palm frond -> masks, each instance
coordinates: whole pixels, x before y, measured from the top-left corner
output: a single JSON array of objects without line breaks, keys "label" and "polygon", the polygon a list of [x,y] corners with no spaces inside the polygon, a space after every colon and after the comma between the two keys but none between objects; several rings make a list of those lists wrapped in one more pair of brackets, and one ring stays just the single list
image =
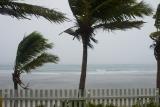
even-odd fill
[{"label": "palm frond", "polygon": [[82,1],[83,0],[68,0],[69,5],[72,12],[75,18],[78,20],[78,17],[82,14],[83,14],[84,5]]},{"label": "palm frond", "polygon": [[48,40],[43,38],[43,37],[40,33],[36,32],[31,33],[29,36],[28,36],[23,39],[20,43],[18,47],[16,59],[16,65],[22,65],[28,62],[37,56],[37,54],[39,54],[43,52],[48,49],[51,49],[53,44],[49,43],[48,42],[47,44]]},{"label": "palm frond", "polygon": [[111,4],[115,4],[113,5],[121,4],[132,4],[136,3],[135,0],[118,0],[118,3],[117,0],[93,0],[92,4],[94,8],[92,12],[93,13],[97,11],[97,12],[102,8],[104,8],[104,6],[107,7],[109,6],[110,8]]},{"label": "palm frond", "polygon": [[[122,21],[135,19],[136,17],[140,17],[147,16],[151,15],[153,10],[152,9],[149,5],[143,2],[137,3],[136,2],[131,4],[127,3],[123,3],[122,1],[122,3],[117,0],[112,0],[114,1],[109,4],[103,6],[94,12],[93,11],[93,16],[98,20],[104,22],[106,22],[111,21],[109,22],[118,21]],[[116,1],[117,3],[114,2]]]},{"label": "palm frond", "polygon": [[[67,29],[61,33],[59,34],[66,33],[72,36],[73,36],[73,41],[75,38],[79,40],[79,41],[82,40],[82,35],[81,37],[80,29],[77,27],[72,27]],[[92,34],[91,36],[90,34],[87,44],[88,47],[93,48],[93,46],[91,42],[98,43],[98,42],[94,37],[93,35],[95,34]]]},{"label": "palm frond", "polygon": [[160,27],[160,3],[157,8],[156,14],[154,15],[155,21],[155,26],[159,31]]},{"label": "palm frond", "polygon": [[35,69],[38,67],[39,67],[46,63],[57,63],[59,60],[59,58],[55,55],[47,53],[42,53],[42,54],[38,56],[38,57],[34,59],[30,62],[23,66],[20,71],[26,72],[30,72],[30,70]]},{"label": "palm frond", "polygon": [[61,35],[62,33],[66,33],[74,37],[73,38],[73,39],[78,38],[76,39],[80,40],[80,35],[79,28],[75,26],[73,27],[71,27],[65,30],[58,35]]},{"label": "palm frond", "polygon": [[4,15],[8,15],[18,18],[27,18],[27,16],[33,16],[33,15],[37,17],[41,16],[48,20],[52,22],[56,22],[59,23],[65,21],[63,20],[67,20],[67,19],[64,15],[64,14],[58,11],[56,11],[52,9],[45,8],[40,6],[32,5],[24,3],[20,3],[12,1],[3,0],[1,1],[0,2],[0,14]]},{"label": "palm frond", "polygon": [[0,8],[0,14],[5,15],[7,15],[18,18],[19,20],[19,18],[30,19],[26,17],[11,9],[7,8]]},{"label": "palm frond", "polygon": [[158,32],[154,32],[150,34],[150,38],[155,41],[158,41],[160,38],[160,31],[156,31]]},{"label": "palm frond", "polygon": [[107,23],[96,25],[93,27],[96,31],[96,29],[101,29],[110,31],[111,29],[111,31],[114,30],[124,30],[134,28],[140,29],[140,28],[144,22],[142,21],[124,21],[120,22],[115,22]]}]

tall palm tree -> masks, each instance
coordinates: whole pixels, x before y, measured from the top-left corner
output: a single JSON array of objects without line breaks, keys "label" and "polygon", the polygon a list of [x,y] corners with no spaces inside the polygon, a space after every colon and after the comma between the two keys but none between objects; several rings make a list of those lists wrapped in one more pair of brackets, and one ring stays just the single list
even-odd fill
[{"label": "tall palm tree", "polygon": [[18,85],[22,87],[23,88],[27,88],[28,86],[23,83],[20,78],[21,74],[23,73],[27,73],[31,72],[32,69],[36,69],[36,68],[41,66],[46,63],[57,63],[59,59],[56,55],[51,54],[47,53],[46,52],[47,49],[51,49],[53,46],[53,44],[52,43],[48,43],[48,40],[44,38],[41,34],[37,32],[34,32],[25,37],[23,39],[19,44],[18,46],[17,53],[15,61],[14,69],[14,73],[12,74],[13,78],[15,92],[16,91],[18,90]]},{"label": "tall palm tree", "polygon": [[100,29],[108,31],[117,30],[124,30],[134,28],[140,28],[141,26],[144,22],[140,20],[136,20],[137,17],[141,17],[151,15],[152,11],[151,7],[147,4],[142,1],[143,2],[137,2],[137,0],[68,0],[71,10],[75,18],[76,23],[74,27],[69,28],[63,32],[70,34],[75,38],[82,41],[83,47],[83,54],[82,61],[81,74],[79,86],[79,89],[83,91],[85,88],[86,75],[87,65],[87,56],[88,50],[87,52],[88,47],[93,48],[92,42],[97,43],[97,41],[95,38],[95,31],[99,30]]},{"label": "tall palm tree", "polygon": [[150,46],[153,48],[154,48],[154,54],[157,61],[157,74],[156,87],[160,89],[160,4],[159,4],[155,15],[154,16],[155,22],[155,26],[157,30],[157,31],[150,34],[151,39],[155,42]]},{"label": "tall palm tree", "polygon": [[52,22],[56,22],[58,23],[62,22],[67,19],[64,15],[64,14],[58,11],[51,9],[45,8],[41,6],[33,5],[25,3],[19,2],[16,0],[1,0],[0,3],[0,14],[5,15],[7,15],[15,17],[19,19],[29,19],[28,16],[32,16],[33,15],[37,17],[41,16],[48,20]]}]

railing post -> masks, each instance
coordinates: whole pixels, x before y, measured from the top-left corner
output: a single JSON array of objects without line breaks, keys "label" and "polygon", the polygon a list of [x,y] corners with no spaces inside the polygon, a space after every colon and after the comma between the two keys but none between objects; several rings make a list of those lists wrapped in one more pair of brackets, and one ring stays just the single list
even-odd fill
[{"label": "railing post", "polygon": [[86,95],[87,93],[86,98],[87,98],[86,101],[86,105],[87,107],[90,103],[90,95],[91,97],[90,93],[91,95],[90,90],[86,90]]},{"label": "railing post", "polygon": [[14,89],[14,107],[18,107],[18,99],[17,101],[18,94],[18,90],[16,89]]},{"label": "railing post", "polygon": [[159,96],[159,89],[157,87],[156,92],[156,107],[160,106],[159,105],[159,99],[160,101]]}]

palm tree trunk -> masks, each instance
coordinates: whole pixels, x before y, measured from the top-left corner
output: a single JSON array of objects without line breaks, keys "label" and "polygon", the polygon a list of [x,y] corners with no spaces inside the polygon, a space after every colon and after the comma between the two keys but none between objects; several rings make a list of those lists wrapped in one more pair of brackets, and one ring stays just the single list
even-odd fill
[{"label": "palm tree trunk", "polygon": [[[18,84],[16,80],[17,76],[18,76],[16,72],[16,70],[12,75],[14,86],[14,90],[18,90]],[[16,92],[15,94],[17,94]]]},{"label": "palm tree trunk", "polygon": [[82,96],[85,88],[86,77],[87,63],[87,55],[88,57],[87,46],[85,38],[83,41],[83,54],[82,61],[81,74],[79,86],[79,90],[81,91],[81,94]]},{"label": "palm tree trunk", "polygon": [[[156,86],[158,89],[158,93],[160,96],[160,59],[157,59],[157,75]],[[160,97],[158,101],[160,102]]]},{"label": "palm tree trunk", "polygon": [[158,89],[160,89],[160,60],[158,58],[157,63],[157,84],[156,84]]},{"label": "palm tree trunk", "polygon": [[[18,84],[16,80],[17,76],[16,78],[16,71],[12,74],[13,78],[12,76],[13,80],[14,86],[14,98],[17,98],[18,96]],[[18,101],[16,99],[14,102],[14,107],[18,107]]]},{"label": "palm tree trunk", "polygon": [[14,90],[18,90],[18,85],[15,81],[14,84]]}]

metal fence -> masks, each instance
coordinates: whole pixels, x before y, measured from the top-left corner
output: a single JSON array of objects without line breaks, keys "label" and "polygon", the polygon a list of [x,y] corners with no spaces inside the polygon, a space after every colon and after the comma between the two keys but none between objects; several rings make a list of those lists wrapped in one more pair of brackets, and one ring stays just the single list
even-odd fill
[{"label": "metal fence", "polygon": [[88,104],[98,105],[104,107],[107,105],[118,107],[131,107],[134,105],[138,105],[138,107],[147,107],[147,103],[153,102],[157,107],[158,107],[159,102],[159,98],[158,89],[153,88],[149,88],[145,89],[141,88],[143,89],[86,89],[82,97],[81,91],[80,91],[76,89],[49,89],[45,90],[43,89],[23,90],[18,90],[18,95],[19,96],[15,97],[13,89],[8,89],[0,90],[0,97],[1,95],[0,102],[0,107],[15,107],[15,103],[17,103],[16,107],[36,107],[40,106],[47,107],[82,107],[91,106]]}]

